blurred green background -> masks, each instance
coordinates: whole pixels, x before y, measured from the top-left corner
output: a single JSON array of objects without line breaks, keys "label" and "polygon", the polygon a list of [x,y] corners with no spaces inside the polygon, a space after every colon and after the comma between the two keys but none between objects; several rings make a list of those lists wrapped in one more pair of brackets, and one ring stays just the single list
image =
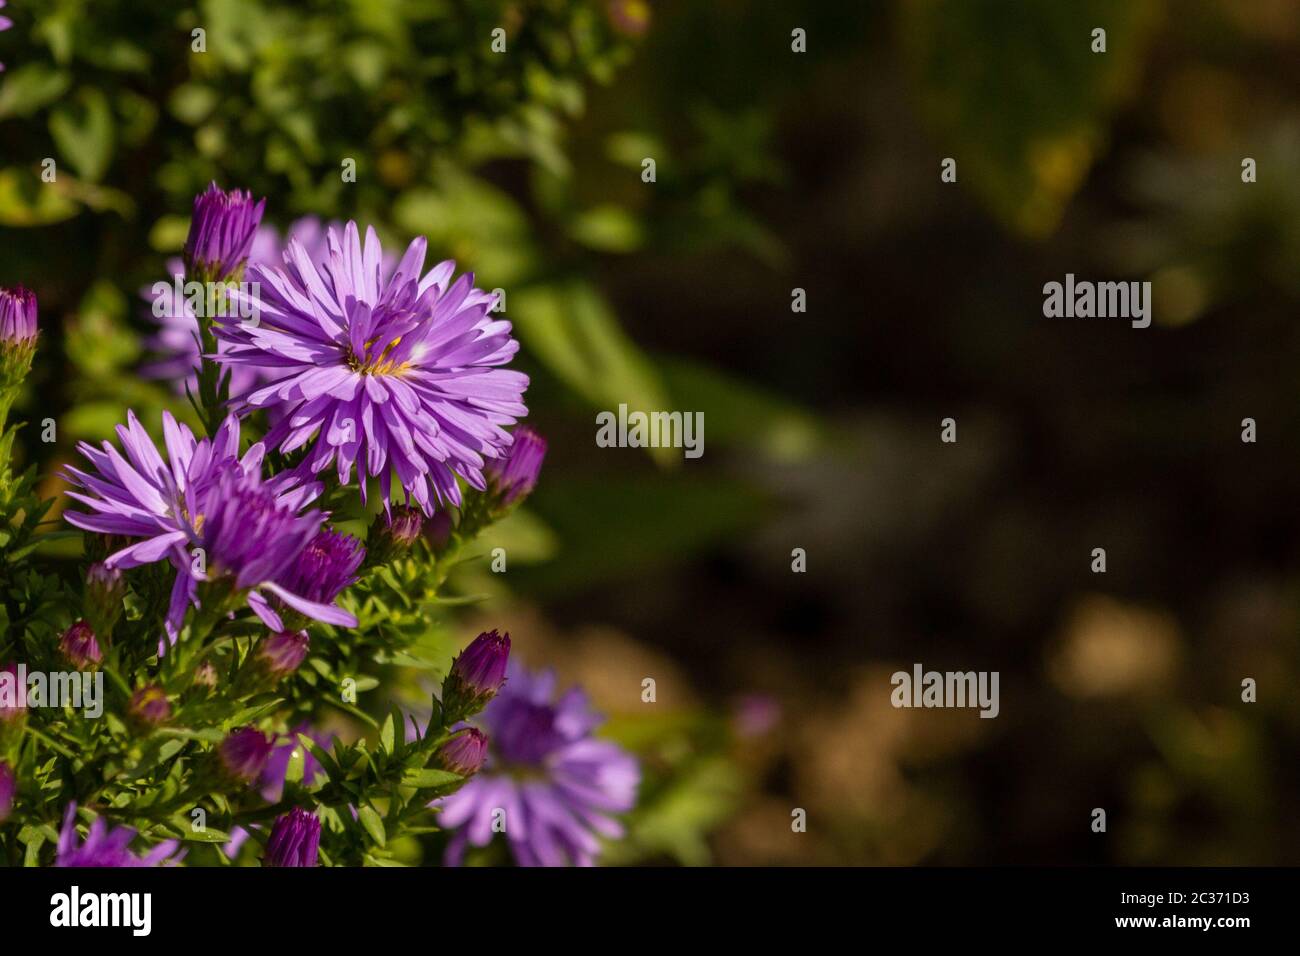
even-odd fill
[{"label": "blurred green background", "polygon": [[[57,420],[59,442],[43,446],[29,427],[23,453],[49,472],[135,407],[147,422],[184,401],[137,374],[149,325],[137,296],[183,243],[191,197],[211,179],[268,196],[268,220],[283,226],[301,214],[369,221],[392,243],[419,234],[505,296],[531,376],[530,421],[552,441],[541,488],[492,543],[507,547],[508,573],[469,572],[457,587],[489,598],[453,622],[430,622],[455,647],[476,623],[509,628],[523,657],[585,684],[648,768],[642,806],[610,862],[757,864],[1006,863],[1299,864],[1300,722],[1300,523],[1286,508],[1297,485],[1300,258],[1300,6],[1284,0],[966,2],[333,0],[13,1],[0,52],[0,283],[34,286],[42,302],[43,349],[17,417]],[[1043,319],[1041,287],[1065,275],[1154,283],[1154,326]],[[1001,716],[891,708],[889,674],[918,662],[931,669],[1001,671]],[[594,414],[619,405],[704,412],[705,457],[596,447]],[[957,418],[958,443],[940,444],[939,421]],[[958,183],[939,182],[943,157],[958,159]],[[1090,573],[1092,548],[1107,548],[1107,574]],[[1258,420],[1259,442],[1240,442],[1242,418]],[[1108,810],[1108,833],[1090,832],[1092,808]],[[1241,183],[1242,158],[1258,160],[1258,183]],[[1241,703],[1243,678],[1258,681],[1259,702]],[[791,832],[792,809],[808,810],[808,832]],[[806,549],[807,572],[791,572],[791,549]],[[791,312],[792,289],[806,290],[807,312]],[[1107,29],[1106,53],[1090,50],[1095,27]],[[657,702],[642,702],[643,678],[656,678]],[[791,51],[793,29],[806,30],[807,53]],[[506,29],[507,53],[490,50],[495,28]],[[656,182],[641,181],[643,158],[656,159]]]}]

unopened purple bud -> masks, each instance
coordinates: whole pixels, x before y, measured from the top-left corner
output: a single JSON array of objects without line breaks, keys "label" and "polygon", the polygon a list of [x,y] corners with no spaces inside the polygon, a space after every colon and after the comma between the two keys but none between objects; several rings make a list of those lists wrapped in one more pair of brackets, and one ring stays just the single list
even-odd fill
[{"label": "unopened purple bud", "polygon": [[392,509],[392,515],[381,514],[374,520],[365,546],[372,565],[386,564],[406,553],[419,538],[423,529],[425,518],[419,509],[405,506]]},{"label": "unopened purple bud", "polygon": [[123,609],[123,599],[126,589],[124,576],[120,569],[96,561],[87,570],[84,603],[84,612],[97,633],[101,633],[107,638],[121,616]]},{"label": "unopened purple bud", "polygon": [[263,861],[264,867],[316,867],[321,827],[320,820],[313,814],[301,808],[295,808],[276,819],[268,841]]},{"label": "unopened purple bud", "polygon": [[490,460],[484,471],[497,495],[501,507],[508,507],[524,499],[535,488],[547,448],[547,442],[536,432],[527,426],[520,426],[513,432],[513,443],[504,457]]},{"label": "unopened purple bud", "polygon": [[480,634],[454,661],[444,682],[442,703],[446,720],[456,720],[482,709],[495,695],[504,682],[511,643],[509,634],[500,634],[495,630]]},{"label": "unopened purple bud", "polygon": [[7,819],[12,810],[16,788],[16,778],[13,770],[6,761],[0,760],[0,824]]},{"label": "unopened purple bud", "polygon": [[0,429],[17,388],[30,371],[36,348],[37,326],[37,302],[34,293],[20,286],[14,289],[0,288]]},{"label": "unopened purple bud", "polygon": [[259,776],[266,764],[273,748],[273,741],[253,727],[243,727],[231,732],[218,747],[218,755],[223,768],[233,779],[246,783],[251,783]]},{"label": "unopened purple bud", "polygon": [[85,620],[80,620],[68,628],[61,637],[59,647],[64,657],[78,670],[92,669],[102,661],[102,654],[94,631]]},{"label": "unopened purple bud", "polygon": [[265,199],[254,202],[250,193],[243,190],[222,191],[214,182],[195,198],[190,229],[182,255],[190,278],[205,278],[211,281],[223,280],[236,273],[247,260],[264,211]]},{"label": "unopened purple bud", "polygon": [[135,722],[146,727],[157,727],[169,720],[172,714],[172,708],[165,691],[158,684],[149,684],[135,691],[128,704],[127,713]]},{"label": "unopened purple bud", "polygon": [[305,631],[292,632],[284,631],[270,634],[261,641],[257,649],[257,661],[272,677],[281,678],[293,672],[302,664],[310,648],[310,639]]},{"label": "unopened purple bud", "polygon": [[9,344],[24,344],[29,343],[36,338],[38,330],[38,308],[36,296],[33,292],[20,285],[12,289],[0,287],[0,343]]},{"label": "unopened purple bud", "polygon": [[466,777],[473,775],[482,767],[486,759],[489,737],[474,727],[467,730],[453,737],[441,746],[435,754],[435,759],[441,768]]}]

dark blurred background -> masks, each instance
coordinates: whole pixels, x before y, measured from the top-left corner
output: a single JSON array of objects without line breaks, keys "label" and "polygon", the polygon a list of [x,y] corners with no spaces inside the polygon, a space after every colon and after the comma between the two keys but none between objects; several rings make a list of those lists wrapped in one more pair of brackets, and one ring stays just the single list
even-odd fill
[{"label": "dark blurred background", "polygon": [[[1,41],[10,73],[0,89],[0,282],[36,285],[48,336],[26,411],[59,419],[60,445],[26,449],[45,468],[70,454],[74,438],[102,436],[124,407],[176,405],[166,386],[141,382],[137,287],[156,278],[183,235],[189,196],[209,178],[267,193],[269,218],[359,216],[401,240],[419,232],[507,296],[533,383],[530,421],[552,441],[541,488],[498,538],[512,558],[507,575],[471,571],[459,586],[493,595],[474,616],[510,629],[525,657],[586,685],[648,767],[641,809],[609,861],[703,864],[1300,864],[1297,674],[1300,663],[1300,528],[1285,506],[1297,485],[1300,216],[1300,6],[1285,0],[844,3],[780,1],[301,4],[227,0],[151,14],[106,2],[94,41],[75,23],[61,55],[60,0],[28,0]],[[705,412],[704,458],[595,446],[595,412],[618,405]],[[892,708],[890,674],[912,668],[1000,671],[1001,714]],[[1153,282],[1154,324],[1043,317],[1043,284],[1065,277]],[[41,158],[64,147],[74,173],[52,198],[36,181]],[[490,59],[485,37],[497,22],[519,39],[507,68]],[[338,156],[359,157],[359,184],[337,187]],[[211,28],[202,58],[185,46],[193,23]],[[103,161],[83,156],[108,123]],[[957,159],[958,182],[940,182],[943,158]],[[642,158],[656,158],[657,182],[641,181]],[[1258,182],[1242,183],[1243,158],[1257,160]],[[791,832],[793,809],[808,811],[807,833]],[[957,420],[957,443],[939,441],[946,417]],[[791,312],[793,288],[807,291],[807,313]],[[1107,833],[1091,831],[1093,808],[1107,810]],[[1243,679],[1258,681],[1258,702],[1242,702]],[[792,572],[792,548],[806,549],[807,572]],[[806,30],[807,53],[791,51],[793,29]],[[1257,422],[1258,441],[1242,442],[1242,419]],[[1108,554],[1105,574],[1090,570],[1096,547]],[[657,701],[642,701],[643,678],[656,679]]]}]

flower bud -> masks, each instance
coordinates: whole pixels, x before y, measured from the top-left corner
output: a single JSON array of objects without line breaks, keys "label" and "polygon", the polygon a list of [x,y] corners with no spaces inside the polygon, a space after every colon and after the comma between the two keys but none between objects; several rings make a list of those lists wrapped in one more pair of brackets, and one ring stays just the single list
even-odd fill
[{"label": "flower bud", "polygon": [[486,759],[489,737],[474,727],[469,729],[453,737],[441,746],[435,754],[435,760],[442,769],[468,777],[477,772],[483,765]]},{"label": "flower bud", "polygon": [[520,426],[513,432],[513,443],[504,457],[490,460],[484,471],[499,508],[508,508],[523,500],[535,487],[547,449],[547,442],[536,432],[527,426]]},{"label": "flower bud", "polygon": [[37,301],[33,292],[21,286],[11,289],[0,287],[0,422],[4,418],[20,384],[29,372],[35,352],[37,333]]},{"label": "flower bud", "polygon": [[429,549],[435,554],[441,554],[449,542],[454,524],[450,511],[445,510],[439,510],[426,520],[423,527],[422,535]]},{"label": "flower bud", "polygon": [[511,644],[509,634],[501,635],[495,630],[480,634],[454,661],[443,685],[442,701],[445,721],[453,722],[481,710],[495,695],[503,683]]},{"label": "flower bud", "polygon": [[164,724],[172,716],[172,708],[165,691],[158,684],[151,684],[140,688],[134,692],[128,704],[127,716],[140,727],[151,728]]},{"label": "flower bud", "polygon": [[313,814],[301,808],[294,807],[290,812],[279,817],[274,823],[267,845],[263,861],[263,867],[316,867],[321,827],[320,820]]},{"label": "flower bud", "polygon": [[266,764],[273,748],[273,741],[253,727],[243,727],[231,732],[218,747],[218,755],[221,766],[228,776],[239,782],[251,783],[259,776]]},{"label": "flower bud", "polygon": [[96,562],[87,569],[83,609],[84,613],[96,632],[108,638],[123,612],[123,599],[126,589],[125,580],[121,570],[107,565],[102,562]]},{"label": "flower bud", "polygon": [[12,811],[16,786],[16,778],[13,770],[6,761],[0,760],[0,823],[6,820]]},{"label": "flower bud", "polygon": [[392,514],[380,514],[374,519],[365,545],[372,565],[383,565],[406,553],[419,538],[423,529],[425,517],[418,509],[406,506],[393,509]]},{"label": "flower bud", "polygon": [[102,660],[102,654],[94,631],[85,620],[80,620],[68,628],[61,637],[59,645],[60,652],[69,663],[78,670],[94,669]]},{"label": "flower bud", "polygon": [[269,634],[259,644],[255,653],[256,665],[273,679],[278,680],[292,673],[300,666],[307,655],[310,647],[310,639],[305,631],[283,631]]},{"label": "flower bud", "polygon": [[254,237],[262,219],[266,199],[254,203],[250,193],[242,190],[223,191],[213,181],[204,192],[195,197],[190,228],[183,253],[188,278],[209,281],[220,281],[234,276],[248,259]]}]

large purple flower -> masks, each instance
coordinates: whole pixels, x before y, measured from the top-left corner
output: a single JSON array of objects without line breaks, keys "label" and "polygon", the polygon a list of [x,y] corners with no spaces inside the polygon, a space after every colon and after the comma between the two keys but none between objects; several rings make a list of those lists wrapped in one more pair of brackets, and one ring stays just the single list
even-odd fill
[{"label": "large purple flower", "polygon": [[342,610],[300,597],[274,581],[316,535],[324,517],[317,509],[299,513],[316,489],[306,486],[291,487],[282,476],[264,482],[260,474],[264,446],[256,444],[238,458],[239,424],[232,413],[212,440],[196,441],[189,429],[163,412],[166,462],[132,411],[127,424],[116,429],[126,457],[105,441],[100,451],[83,442],[78,446],[94,470],[66,469],[66,478],[81,490],[67,493],[95,513],[65,512],[67,521],[84,530],[141,539],[105,558],[106,566],[127,568],[166,559],[177,569],[167,620],[167,636],[174,643],[188,604],[197,603],[198,582],[224,575],[232,576],[236,589],[247,592],[248,604],[273,631],[284,630],[283,621],[258,588],[310,618],[355,627],[356,619]]},{"label": "large purple flower", "polygon": [[290,240],[284,268],[252,267],[249,278],[261,284],[259,323],[220,322],[215,332],[228,346],[214,358],[227,367],[253,366],[273,370],[277,380],[240,397],[240,408],[276,408],[283,414],[267,436],[267,444],[287,453],[308,446],[299,471],[305,477],[335,465],[340,482],[346,483],[357,465],[362,497],[366,494],[366,476],[377,476],[387,504],[393,471],[409,497],[430,515],[435,501],[460,504],[457,476],[482,491],[484,463],[503,454],[512,441],[505,427],[527,412],[522,400],[528,376],[502,368],[518,349],[509,323],[489,318],[494,296],[474,288],[470,274],[451,282],[455,264],[448,260],[422,275],[427,243],[422,237],[411,243],[390,279],[383,275],[381,242],[369,228],[363,246],[355,223],[349,222],[343,232],[328,230],[328,255],[315,263],[302,243]]},{"label": "large purple flower", "polygon": [[478,719],[492,736],[488,760],[483,770],[452,795],[437,802],[443,828],[457,830],[447,849],[447,863],[460,863],[467,845],[484,846],[492,839],[495,811],[504,810],[505,833],[516,862],[526,866],[593,865],[599,852],[598,834],[612,839],[622,835],[622,826],[611,815],[632,809],[641,777],[636,759],[613,743],[596,739],[592,734],[601,721],[581,689],[573,688],[555,700],[555,675],[549,671],[530,674],[512,660],[508,671],[509,679]]},{"label": "large purple flower", "polygon": [[159,865],[174,855],[179,844],[175,839],[158,843],[143,857],[136,856],[128,847],[135,838],[138,832],[131,827],[116,827],[110,830],[103,817],[96,817],[90,827],[83,843],[77,845],[76,818],[76,803],[70,803],[66,810],[59,838],[56,867],[145,867]]}]

